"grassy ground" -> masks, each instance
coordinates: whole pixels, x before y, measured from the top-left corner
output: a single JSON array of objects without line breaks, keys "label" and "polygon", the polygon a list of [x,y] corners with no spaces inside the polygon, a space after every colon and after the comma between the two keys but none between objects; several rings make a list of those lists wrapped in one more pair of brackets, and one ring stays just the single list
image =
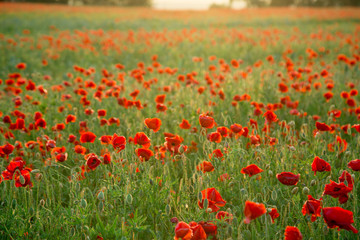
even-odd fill
[{"label": "grassy ground", "polygon": [[[175,224],[170,221],[173,217],[185,222],[211,221],[217,225],[217,239],[283,239],[286,226],[297,226],[304,239],[357,239],[357,235],[349,231],[328,228],[322,217],[311,223],[309,215],[303,216],[302,208],[309,194],[318,200],[321,196],[323,207],[339,206],[354,213],[354,227],[359,228],[359,173],[347,167],[349,162],[359,157],[360,134],[352,126],[358,123],[359,95],[350,96],[356,104],[351,107],[341,95],[343,91],[350,93],[349,82],[354,84],[353,90],[358,89],[360,84],[359,45],[360,30],[359,9],[274,9],[246,10],[240,11],[170,12],[141,9],[77,8],[2,3],[0,18],[0,115],[3,120],[10,116],[12,125],[4,120],[0,123],[0,142],[3,147],[7,143],[17,147],[11,154],[1,153],[0,171],[5,171],[14,158],[21,156],[26,166],[32,169],[29,183],[24,172],[16,170],[12,180],[6,180],[3,172],[0,187],[0,239],[95,239],[99,236],[105,239],[174,239]],[[232,222],[216,220],[216,214],[199,208],[200,191],[215,187],[226,203],[220,210],[233,214]],[[354,186],[346,203],[340,205],[339,200],[323,194],[325,185],[338,180],[344,169],[354,178]],[[247,200],[264,204],[266,208],[277,208],[280,215],[273,225],[267,213],[245,225],[244,207]],[[222,126],[229,128],[236,123],[249,129],[248,135],[242,136],[233,132],[218,143],[209,141],[206,136]],[[144,132],[151,140],[150,150],[155,154],[147,161],[142,161],[135,152],[140,147],[130,140],[139,132]],[[111,144],[102,144],[98,138],[115,133],[128,139],[125,149],[118,153]],[[180,153],[174,154],[164,147],[165,132],[182,136]],[[282,172],[300,173],[300,179],[296,186],[285,186],[275,176]],[[93,170],[88,167],[86,157],[89,152],[99,156],[110,153],[111,163],[106,165],[103,158],[99,157],[102,163]],[[331,164],[331,171],[313,173],[311,165],[316,155]],[[201,128],[198,116],[208,112],[218,124],[211,129]],[[158,133],[148,129],[144,123],[145,118],[159,118],[163,122]],[[252,177],[241,173],[242,168],[254,163],[264,171]],[[268,110],[273,111],[279,120],[271,124],[268,131],[263,129],[267,124],[263,115]],[[33,129],[35,112],[41,112],[46,124],[45,128]],[[80,143],[80,137],[86,130],[97,135],[94,143]],[[203,173],[196,168],[205,160],[211,162],[215,170]],[[155,97],[164,94],[167,111],[158,111]],[[332,131],[316,132],[315,121],[332,125]],[[86,155],[74,152],[75,145],[86,147]],[[191,129],[183,129],[178,126],[186,118],[191,125]],[[224,156],[220,158],[210,157],[215,149],[221,150]],[[252,99],[236,101],[234,96],[248,94]],[[76,121],[65,124],[68,114],[76,116]],[[280,92],[279,85],[282,81],[288,88],[288,92]],[[63,123],[66,129],[53,131],[54,125]],[[56,159],[62,150],[67,159],[63,162]],[[18,118],[24,118],[25,126],[14,125]],[[337,136],[346,141],[347,147],[337,144]],[[106,110],[106,116],[99,118],[97,112],[101,109]],[[107,123],[112,118],[119,119],[120,125]],[[27,87],[31,79],[36,85],[34,91]],[[230,177],[222,182],[218,180],[225,172]],[[26,63],[26,69],[17,69],[18,63]],[[250,125],[250,119],[257,121],[258,129]],[[332,91],[333,97],[327,100],[323,95]],[[341,110],[341,116],[335,118],[333,110]],[[77,136],[75,142],[68,142],[69,135]],[[86,115],[85,109],[94,109],[93,115]],[[16,181],[28,186],[15,187]],[[49,145],[49,139],[54,140],[56,147]],[[257,134],[260,140],[258,144],[253,141]],[[340,54],[346,55],[345,60],[338,59]],[[116,64],[123,64],[125,69],[119,69]],[[136,90],[140,92],[135,98],[132,93]],[[275,144],[269,144],[271,137]]]}]

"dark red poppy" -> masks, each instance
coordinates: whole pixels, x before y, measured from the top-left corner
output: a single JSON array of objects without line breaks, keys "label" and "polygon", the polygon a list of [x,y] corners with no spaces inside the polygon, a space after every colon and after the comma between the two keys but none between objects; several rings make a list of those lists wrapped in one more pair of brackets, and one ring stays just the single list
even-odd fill
[{"label": "dark red poppy", "polygon": [[32,187],[33,185],[30,178],[30,172],[33,170],[29,168],[24,168],[26,169],[21,170],[19,174],[18,170],[16,173],[15,171],[14,177],[15,183],[15,187],[25,187],[27,186]]},{"label": "dark red poppy", "polygon": [[303,238],[301,233],[297,227],[289,226],[287,226],[285,230],[285,240],[302,240]]},{"label": "dark red poppy", "polygon": [[276,208],[272,208],[270,212],[268,213],[270,216],[273,224],[275,223],[275,219],[279,217],[280,215],[277,210]]},{"label": "dark red poppy", "polygon": [[96,137],[96,135],[94,133],[90,132],[84,132],[81,134],[80,141],[82,143],[86,143],[88,142],[93,143],[95,141]]},{"label": "dark red poppy", "polygon": [[214,127],[215,126],[215,122],[213,118],[205,114],[201,114],[199,117],[199,122],[202,127],[210,129]]},{"label": "dark red poppy", "polygon": [[321,198],[318,200],[314,198],[310,195],[308,195],[308,199],[304,204],[302,210],[302,212],[304,216],[308,214],[309,215],[311,215],[311,221],[313,222],[315,221],[317,217],[321,217],[322,202],[322,198]]},{"label": "dark red poppy", "polygon": [[65,123],[67,124],[71,122],[75,122],[76,120],[76,116],[72,115],[69,114],[66,118]]},{"label": "dark red poppy", "polygon": [[252,177],[252,176],[262,172],[264,171],[256,165],[254,164],[252,164],[244,168],[242,168],[241,172],[242,174],[246,174],[250,176],[248,177]]},{"label": "dark red poppy", "polygon": [[315,176],[317,171],[322,172],[327,171],[331,171],[331,167],[329,163],[322,159],[317,156],[314,159],[314,160],[312,164],[312,171],[314,171],[314,174]]},{"label": "dark red poppy", "polygon": [[319,131],[330,131],[331,129],[331,127],[324,123],[318,122],[317,121],[315,125],[316,127]]},{"label": "dark red poppy", "polygon": [[99,139],[102,145],[103,144],[111,144],[112,136],[110,135],[104,135],[99,138]]},{"label": "dark red poppy", "polygon": [[360,171],[360,159],[357,159],[353,160],[348,163],[348,167],[352,169],[354,171]]},{"label": "dark red poppy", "polygon": [[[323,195],[329,195],[333,197],[334,198],[339,198],[339,204],[346,203],[348,199],[348,193],[352,192],[353,186],[353,180],[351,176],[347,171],[343,171],[342,175],[339,178],[339,183],[333,182],[335,181],[330,180],[330,184],[326,184],[324,190]],[[345,180],[347,181],[348,185],[347,187],[345,184]]]},{"label": "dark red poppy", "polygon": [[231,124],[230,128],[233,133],[240,133],[241,135],[242,127],[240,124],[236,124],[236,123],[232,125]]},{"label": "dark red poppy", "polygon": [[92,153],[91,153],[87,155],[86,154],[85,158],[87,162],[86,163],[88,167],[92,170],[96,169],[101,163],[101,162],[96,154]]},{"label": "dark red poppy", "polygon": [[244,211],[245,217],[244,223],[247,224],[248,224],[253,220],[261,216],[266,213],[266,209],[264,204],[259,204],[254,202],[248,201],[245,202],[245,207]]},{"label": "dark red poppy", "polygon": [[325,207],[327,208],[323,208],[323,217],[325,222],[328,226],[330,228],[338,228],[338,230],[343,229],[350,231],[354,233],[358,233],[358,230],[352,225],[354,222],[353,217],[353,213],[340,207]]},{"label": "dark red poppy", "polygon": [[300,176],[300,174],[296,175],[290,172],[283,172],[281,173],[276,175],[277,178],[282,184],[287,185],[296,185],[298,183]]},{"label": "dark red poppy", "polygon": [[159,131],[161,124],[161,120],[158,118],[146,118],[144,121],[144,122],[147,127],[155,132]]},{"label": "dark red poppy", "polygon": [[220,208],[218,207],[222,207],[225,206],[226,202],[221,196],[218,191],[214,188],[208,188],[202,191],[201,190],[202,196],[202,202],[198,201],[198,204],[201,209],[203,208],[204,200],[207,199],[208,199],[208,208],[212,209],[212,212],[217,212]]}]

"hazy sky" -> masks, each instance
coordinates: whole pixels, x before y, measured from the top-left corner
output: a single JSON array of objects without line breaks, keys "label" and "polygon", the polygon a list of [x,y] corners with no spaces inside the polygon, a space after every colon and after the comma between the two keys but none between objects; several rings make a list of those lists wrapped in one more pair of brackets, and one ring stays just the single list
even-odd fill
[{"label": "hazy sky", "polygon": [[[174,9],[172,10],[180,9],[188,9],[199,10],[208,9],[208,8],[212,3],[223,4],[228,4],[230,0],[152,0],[153,4],[153,6],[157,9]],[[243,8],[246,4],[242,1],[240,0],[233,2],[233,8],[240,9],[238,8]]]}]

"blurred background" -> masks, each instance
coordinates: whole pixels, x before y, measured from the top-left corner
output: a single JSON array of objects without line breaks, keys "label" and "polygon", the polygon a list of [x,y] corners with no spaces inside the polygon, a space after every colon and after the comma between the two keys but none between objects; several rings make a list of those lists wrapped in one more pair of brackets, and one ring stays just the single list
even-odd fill
[{"label": "blurred background", "polygon": [[[205,10],[211,8],[224,8],[239,9],[247,7],[331,7],[354,6],[360,6],[360,0],[12,0],[9,2],[27,2],[59,4],[64,4],[73,6],[92,5],[121,6],[138,6],[151,7],[155,9],[184,10]],[[0,0],[1,3],[5,1]]]}]

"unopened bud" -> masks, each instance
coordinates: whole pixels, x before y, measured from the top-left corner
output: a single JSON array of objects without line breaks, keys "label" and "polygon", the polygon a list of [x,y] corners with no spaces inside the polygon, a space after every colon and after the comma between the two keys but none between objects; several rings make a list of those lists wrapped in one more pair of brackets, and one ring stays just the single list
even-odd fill
[{"label": "unopened bud", "polygon": [[297,193],[299,189],[300,188],[297,187],[293,188],[291,192],[293,195],[297,194]]},{"label": "unopened bud", "polygon": [[302,192],[304,195],[308,195],[310,191],[309,188],[305,187],[304,187],[302,191]]}]

